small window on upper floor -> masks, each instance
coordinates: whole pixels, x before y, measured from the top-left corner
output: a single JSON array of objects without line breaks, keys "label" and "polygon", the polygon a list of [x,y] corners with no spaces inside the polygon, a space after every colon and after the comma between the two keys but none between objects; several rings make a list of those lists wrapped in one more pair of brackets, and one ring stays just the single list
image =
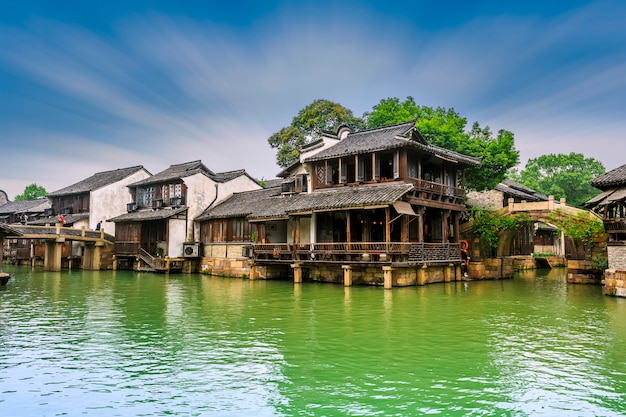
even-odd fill
[{"label": "small window on upper floor", "polygon": [[308,191],[308,178],[306,174],[300,174],[293,177],[291,177],[283,181],[281,188],[282,193],[299,193]]}]

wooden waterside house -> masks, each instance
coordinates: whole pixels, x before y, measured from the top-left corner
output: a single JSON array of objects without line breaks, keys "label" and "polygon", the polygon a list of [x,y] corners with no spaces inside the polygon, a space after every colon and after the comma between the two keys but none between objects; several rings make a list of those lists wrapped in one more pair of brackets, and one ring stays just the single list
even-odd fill
[{"label": "wooden waterside house", "polygon": [[209,206],[218,202],[235,192],[253,189],[261,189],[260,185],[243,170],[215,173],[206,167],[201,160],[172,165],[163,171],[128,186],[132,199],[126,206],[126,213],[109,220],[116,224],[116,234],[115,255],[119,268],[140,269],[162,271],[182,270],[186,261],[197,260],[200,256],[193,219]]},{"label": "wooden waterside house", "polygon": [[605,294],[626,297],[626,165],[621,166],[595,178],[589,183],[603,192],[587,202],[586,206],[602,216],[605,231],[608,235],[607,249],[608,263],[608,268],[605,272],[604,289]]},{"label": "wooden waterside house", "polygon": [[[282,179],[281,185],[262,190],[236,194],[219,204],[213,205],[196,218],[200,226],[200,237],[207,253],[216,252],[220,246],[235,252],[234,243],[242,244],[242,253],[251,259],[250,276],[284,276],[292,273],[296,282],[303,276],[324,281],[335,281],[352,277],[358,282],[390,285],[406,285],[452,279],[459,276],[461,260],[459,226],[461,214],[465,210],[464,169],[479,166],[480,160],[429,144],[411,122],[393,126],[354,133],[344,125],[335,134],[325,133],[320,140],[302,149],[300,160],[279,174]],[[220,270],[219,263],[212,258],[209,270]],[[227,263],[227,257],[221,249],[222,258],[222,263]],[[423,275],[429,267],[428,276]]]}]

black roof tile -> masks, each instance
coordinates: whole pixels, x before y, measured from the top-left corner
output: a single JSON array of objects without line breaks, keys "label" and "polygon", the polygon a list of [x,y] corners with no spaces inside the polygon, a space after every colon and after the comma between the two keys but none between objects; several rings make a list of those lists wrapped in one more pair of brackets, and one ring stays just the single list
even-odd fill
[{"label": "black roof tile", "polygon": [[598,188],[602,190],[606,190],[614,187],[626,185],[626,164],[605,173],[591,180],[590,183],[592,186]]},{"label": "black roof tile", "polygon": [[133,166],[135,167],[124,168],[96,173],[90,177],[74,184],[48,194],[48,197],[52,197],[89,192],[93,191],[107,185],[117,182],[140,170],[144,169],[143,166]]}]

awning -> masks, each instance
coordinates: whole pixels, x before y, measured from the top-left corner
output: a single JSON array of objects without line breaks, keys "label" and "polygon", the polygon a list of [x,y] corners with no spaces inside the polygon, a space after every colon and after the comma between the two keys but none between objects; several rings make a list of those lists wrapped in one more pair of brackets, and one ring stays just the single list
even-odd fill
[{"label": "awning", "polygon": [[[611,190],[604,191],[604,192],[589,200],[584,204],[588,206],[593,205],[602,205],[602,204],[607,197],[608,197],[616,191],[615,189],[609,189]],[[606,204],[608,203],[603,203]]]},{"label": "awning", "polygon": [[626,189],[617,189],[609,196],[608,196],[602,204],[609,204],[617,201],[621,201],[625,199],[626,199]]},{"label": "awning", "polygon": [[396,211],[400,214],[404,214],[413,216],[417,216],[417,215],[414,211],[410,203],[403,201],[397,201],[393,203],[393,205]]}]

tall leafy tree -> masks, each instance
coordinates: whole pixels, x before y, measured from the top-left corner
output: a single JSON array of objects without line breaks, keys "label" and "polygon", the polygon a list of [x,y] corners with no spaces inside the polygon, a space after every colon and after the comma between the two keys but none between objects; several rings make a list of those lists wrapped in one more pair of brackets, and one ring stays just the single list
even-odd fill
[{"label": "tall leafy tree", "polygon": [[267,139],[271,147],[277,149],[277,164],[282,167],[286,167],[290,165],[298,159],[301,147],[319,138],[322,131],[335,131],[340,125],[345,124],[357,130],[364,125],[361,119],[353,115],[352,111],[333,101],[318,99],[299,111],[297,115],[293,118],[291,124],[281,129]]},{"label": "tall leafy tree", "polygon": [[43,197],[47,195],[46,189],[42,186],[38,186],[38,185],[34,183],[25,187],[24,192],[21,194],[16,195],[14,200],[17,201],[34,200],[40,197]]},{"label": "tall leafy tree", "polygon": [[527,186],[546,195],[552,195],[556,198],[565,198],[570,205],[580,207],[587,201],[601,192],[590,185],[590,181],[594,178],[605,173],[605,168],[602,163],[592,158],[588,158],[581,154],[573,152],[569,154],[549,154],[528,160],[524,168],[515,179]]},{"label": "tall leafy tree", "polygon": [[493,188],[505,178],[507,171],[519,163],[519,153],[515,148],[513,132],[501,129],[495,137],[488,126],[483,128],[475,121],[470,131],[466,131],[467,119],[461,116],[452,108],[448,109],[441,107],[418,106],[410,95],[406,100],[402,101],[395,97],[384,99],[374,106],[371,112],[366,112],[363,117],[367,128],[376,128],[415,120],[417,128],[430,143],[437,146],[471,156],[480,157],[482,161],[481,167],[467,170],[467,184],[468,188],[479,190]]}]

